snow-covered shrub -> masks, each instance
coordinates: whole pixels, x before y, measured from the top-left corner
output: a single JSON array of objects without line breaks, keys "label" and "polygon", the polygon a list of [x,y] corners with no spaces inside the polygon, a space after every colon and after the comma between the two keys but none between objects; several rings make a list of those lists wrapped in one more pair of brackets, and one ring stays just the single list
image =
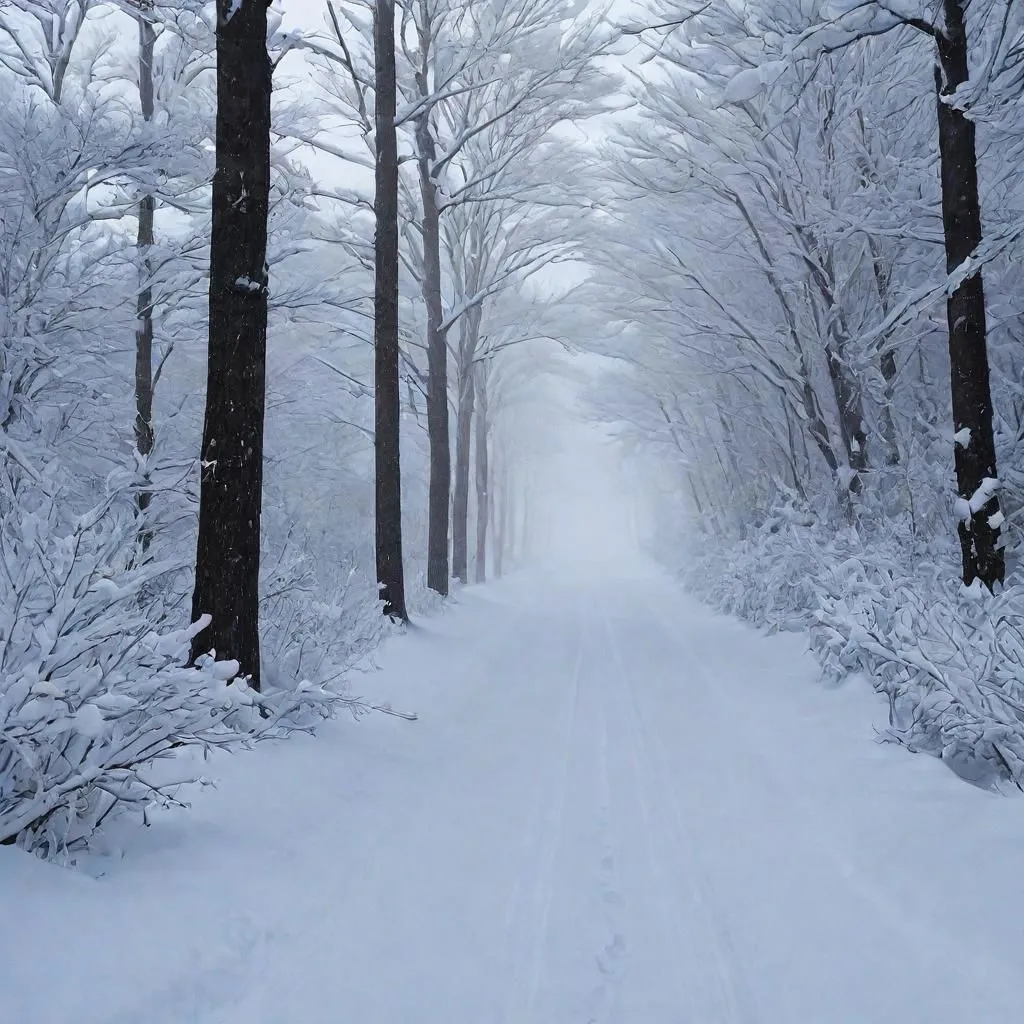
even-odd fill
[{"label": "snow-covered shrub", "polygon": [[[97,8],[77,43],[70,24],[56,52],[42,46],[36,19],[14,15],[4,23],[9,61],[0,70],[0,173],[5,185],[0,200],[0,842],[16,841],[49,855],[79,844],[110,814],[170,800],[195,773],[187,748],[234,747],[304,728],[345,708],[357,715],[368,707],[345,693],[345,673],[379,641],[385,628],[372,580],[371,557],[338,558],[363,536],[372,506],[372,452],[356,397],[328,443],[314,445],[318,473],[301,461],[313,430],[320,439],[325,407],[338,414],[336,384],[311,389],[308,358],[328,335],[353,334],[364,320],[349,298],[364,293],[362,264],[352,264],[356,279],[324,289],[319,261],[307,245],[312,227],[323,224],[307,199],[313,182],[275,148],[270,252],[275,288],[271,385],[271,450],[283,476],[274,493],[291,495],[288,506],[269,500],[267,511],[323,541],[302,550],[319,577],[305,587],[304,568],[283,581],[265,573],[263,613],[264,693],[256,694],[237,677],[237,666],[204,658],[197,669],[187,664],[191,639],[200,625],[189,627],[202,402],[209,218],[202,186],[209,180],[212,152],[207,145],[215,101],[207,75],[213,37],[201,16],[178,11],[159,35],[153,62],[155,117],[143,120],[134,89],[109,88],[117,74],[136,84],[138,54],[110,55],[101,16],[134,32],[134,22]],[[143,458],[133,447],[136,316],[143,284],[152,304],[155,447]],[[137,204],[143,194],[156,197],[155,242],[142,251],[135,246]],[[308,364],[288,377],[300,348]],[[138,511],[140,493],[149,499],[144,523]]]},{"label": "snow-covered shrub", "polygon": [[1024,587],[1014,584],[993,597],[979,583],[967,589],[932,566],[919,578],[894,579],[888,588],[870,580],[872,569],[852,560],[830,577],[830,585],[822,590],[811,631],[811,647],[821,660],[828,678],[838,680],[851,672],[863,672],[890,701],[890,725],[884,736],[917,750],[938,755],[964,777],[985,784],[1000,776],[1024,786],[1024,647],[1020,611],[1024,604]]},{"label": "snow-covered shrub", "polygon": [[[245,684],[236,662],[201,658],[197,667],[188,666],[191,639],[207,622],[182,627],[180,576],[188,571],[179,560],[148,561],[142,558],[131,492],[121,491],[73,519],[61,511],[60,495],[7,477],[5,483],[6,514],[0,515],[0,842],[15,842],[49,856],[83,844],[110,814],[128,809],[144,814],[151,805],[176,803],[181,785],[201,781],[190,758],[176,759],[170,769],[154,766],[188,748],[234,748],[301,729],[344,708],[356,714],[369,709],[362,701],[345,695],[323,675],[258,695]],[[367,623],[360,638],[349,630],[356,618],[340,608],[314,613],[299,630],[307,640],[333,616],[350,658],[372,640]],[[296,672],[314,668],[301,653],[294,661]],[[291,651],[290,639],[282,639],[282,650]]]},{"label": "snow-covered shrub", "polygon": [[957,581],[958,559],[952,544],[916,545],[909,530],[836,530],[834,523],[813,524],[792,515],[776,517],[738,545],[697,553],[684,574],[692,589],[718,607],[767,629],[805,629],[827,679],[837,681],[852,673],[862,673],[889,702],[889,727],[881,737],[939,757],[962,776],[985,786],[1006,778],[1024,788],[1024,584],[1014,581],[994,596],[978,586],[965,588]]},{"label": "snow-covered shrub", "polygon": [[354,565],[332,567],[330,577],[341,576],[341,581],[325,595],[310,557],[286,545],[272,564],[265,555],[261,581],[261,601],[263,681],[267,690],[292,688],[298,680],[314,681],[340,694],[347,672],[376,647],[384,636],[387,626],[372,578]]},{"label": "snow-covered shrub", "polygon": [[65,524],[56,496],[35,495],[34,508],[19,502],[0,522],[0,842],[16,842],[51,855],[84,840],[116,808],[144,809],[153,802],[170,802],[181,779],[159,781],[149,773],[154,762],[185,746],[236,743],[262,725],[257,706],[244,682],[236,680],[238,665],[206,659],[200,668],[185,667],[192,634],[201,626],[174,629],[158,597],[142,603],[141,592],[159,593],[159,583],[180,570],[179,563],[136,561],[135,518],[113,498]]}]

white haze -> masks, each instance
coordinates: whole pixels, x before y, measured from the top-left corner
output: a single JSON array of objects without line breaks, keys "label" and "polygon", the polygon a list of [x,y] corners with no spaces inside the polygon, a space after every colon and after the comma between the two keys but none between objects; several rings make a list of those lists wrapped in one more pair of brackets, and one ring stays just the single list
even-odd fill
[{"label": "white haze", "polygon": [[[336,52],[289,49],[275,73],[262,542],[237,555],[260,645],[192,660],[200,444],[206,395],[215,89],[211,0],[0,0],[0,901],[0,1024],[1010,1024],[1021,1017],[1024,791],[1024,5],[1018,0],[468,0],[400,0],[405,13],[437,12],[431,124],[441,148],[441,306],[448,323],[450,445],[470,484],[461,521],[452,491],[446,556],[453,571],[456,520],[469,536],[461,581],[428,572],[428,487],[442,460],[428,437],[422,137],[406,122],[400,132],[402,557],[410,623],[382,616],[375,555],[373,114]],[[937,17],[964,8],[970,75],[943,109],[943,124],[977,125],[976,162],[938,133],[936,106]],[[984,240],[948,275],[945,244],[977,241],[945,230],[940,171],[966,208],[977,163]],[[156,374],[153,451],[141,453],[136,355],[151,285]],[[156,125],[141,118],[136,12],[175,21],[156,41]],[[363,81],[373,77],[368,0],[334,0]],[[307,33],[325,30],[324,0],[278,0],[270,14]],[[657,23],[603,48],[601,11]],[[155,197],[155,249],[136,245],[142,197]],[[982,274],[986,316],[948,316]],[[983,547],[1008,573],[962,582]],[[407,52],[399,54],[402,108],[417,100]],[[437,69],[458,65],[466,90],[438,91]],[[81,15],[88,20],[65,65],[60,52]],[[967,486],[989,434],[995,454]],[[230,0],[233,11],[262,12],[265,0]]]}]

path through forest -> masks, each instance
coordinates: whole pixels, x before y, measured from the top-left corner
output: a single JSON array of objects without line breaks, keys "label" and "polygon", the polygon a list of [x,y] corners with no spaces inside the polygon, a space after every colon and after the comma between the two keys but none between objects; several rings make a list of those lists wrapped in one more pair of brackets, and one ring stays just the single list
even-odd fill
[{"label": "path through forest", "polygon": [[420,713],[417,724],[383,718],[330,724],[317,739],[300,738],[213,763],[220,787],[197,795],[191,811],[160,815],[151,829],[123,831],[124,857],[93,857],[88,878],[0,849],[5,924],[0,931],[0,1019],[38,1024],[638,1024],[895,1024],[1014,1020],[1019,1014],[1024,934],[1023,802],[976,791],[931,760],[872,742],[885,709],[864,684],[824,689],[797,636],[765,637],[700,607],[652,569],[628,576],[549,571],[462,592],[455,608],[385,645],[378,672],[357,681],[357,690]]}]

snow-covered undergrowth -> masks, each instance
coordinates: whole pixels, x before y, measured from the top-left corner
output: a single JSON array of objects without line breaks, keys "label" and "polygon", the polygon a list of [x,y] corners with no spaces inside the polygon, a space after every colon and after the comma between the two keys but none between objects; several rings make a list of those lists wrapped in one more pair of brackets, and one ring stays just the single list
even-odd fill
[{"label": "snow-covered undergrowth", "polygon": [[338,684],[345,674],[379,644],[387,629],[387,623],[381,613],[373,581],[353,563],[336,568],[342,581],[325,592],[311,557],[300,552],[289,556],[285,545],[276,561],[268,565],[267,551],[261,576],[261,638],[264,686],[274,689],[290,689],[302,678],[324,684]]},{"label": "snow-covered undergrowth", "polygon": [[51,857],[83,845],[109,816],[126,809],[144,815],[152,805],[179,803],[182,785],[204,782],[197,768],[202,759],[177,756],[188,749],[235,748],[304,728],[345,708],[357,714],[366,706],[345,692],[343,674],[379,641],[382,629],[375,595],[355,585],[355,572],[332,602],[315,601],[293,577],[268,599],[267,661],[274,666],[271,683],[260,695],[247,686],[236,662],[203,658],[197,667],[188,666],[190,641],[205,621],[188,626],[180,596],[188,590],[188,568],[178,559],[143,556],[138,540],[139,524],[129,496],[121,491],[73,519],[62,513],[59,494],[36,491],[29,501],[13,487],[6,490],[4,515],[0,516],[0,843],[14,843]]},{"label": "snow-covered undergrowth", "polygon": [[950,546],[922,547],[890,533],[884,540],[791,516],[779,516],[736,545],[697,552],[682,574],[691,589],[715,606],[768,629],[808,630],[811,649],[822,665],[826,680],[838,681],[851,674],[862,673],[889,702],[889,727],[880,738],[938,756],[962,776],[984,786],[1008,780],[1024,788],[1024,585],[1013,579],[995,597],[980,587],[964,588],[957,579],[957,552]]}]

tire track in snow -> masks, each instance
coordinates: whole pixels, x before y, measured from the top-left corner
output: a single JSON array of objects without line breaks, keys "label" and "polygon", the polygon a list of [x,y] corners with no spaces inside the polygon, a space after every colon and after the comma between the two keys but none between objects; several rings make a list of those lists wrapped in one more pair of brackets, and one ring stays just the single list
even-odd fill
[{"label": "tire track in snow", "polygon": [[[273,1002],[276,973],[300,948],[311,985],[321,975],[339,970],[335,944],[341,935],[335,923],[335,913],[366,912],[366,904],[388,907],[397,929],[402,923],[401,910],[394,912],[391,874],[403,871],[410,852],[422,849],[436,831],[434,816],[438,808],[431,793],[456,790],[470,754],[462,750],[447,759],[419,759],[418,746],[412,754],[418,777],[389,794],[374,822],[380,836],[389,837],[383,850],[375,841],[351,843],[345,852],[351,859],[343,873],[324,875],[307,870],[315,862],[298,855],[289,878],[279,884],[288,896],[269,905],[260,898],[259,924],[252,918],[246,901],[235,901],[225,915],[229,923],[223,934],[218,926],[204,935],[204,948],[181,970],[171,974],[141,1002],[101,1024],[185,1024],[225,1024],[238,1004],[246,1004],[248,1019],[263,1020],[264,1002]],[[477,649],[446,663],[446,669],[467,677],[486,677],[489,662],[511,658],[520,649],[533,612],[512,604],[504,608],[503,629],[486,648]],[[481,684],[461,695],[448,718],[424,713],[416,729],[468,734],[494,699],[494,688]],[[300,803],[297,817],[288,821],[288,828],[310,825]],[[210,946],[226,948],[223,954],[212,953]]]},{"label": "tire track in snow", "polygon": [[[629,763],[629,772],[636,798],[635,803],[640,812],[642,824],[643,844],[650,873],[658,893],[664,894],[666,898],[658,900],[657,905],[666,947],[673,959],[679,959],[687,945],[684,927],[680,916],[670,905],[672,886],[669,875],[655,848],[654,834],[655,830],[652,803],[640,764],[636,741],[626,713],[621,708],[617,719],[624,725],[620,737],[623,742],[623,751]],[[680,1021],[686,1020],[681,1009],[688,1004],[689,994],[683,984],[681,972],[672,971],[672,984],[676,991]]]},{"label": "tire track in snow", "polygon": [[[600,609],[610,654],[624,695],[624,731],[647,832],[652,865],[665,895],[662,912],[677,951],[685,950],[695,961],[681,972],[693,980],[708,977],[715,980],[704,986],[703,995],[711,1004],[683,1017],[705,1024],[715,1021],[725,1024],[753,1024],[758,1020],[753,997],[742,973],[741,962],[719,908],[715,907],[711,879],[693,841],[688,836],[663,750],[655,736],[644,726],[632,681],[613,630],[607,608]],[[697,918],[688,924],[670,875],[654,848],[653,836],[658,835],[666,857],[681,855],[690,899],[688,907]],[[660,815],[656,818],[651,812],[651,790],[660,795]],[[681,985],[681,1007],[692,1001]],[[701,962],[710,959],[709,971],[705,971]]]},{"label": "tire track in snow", "polygon": [[620,993],[628,946],[625,924],[623,889],[618,864],[619,860],[614,837],[608,751],[608,700],[604,686],[594,686],[599,716],[597,777],[599,802],[598,821],[601,838],[600,847],[599,882],[607,929],[608,939],[596,958],[597,967],[602,976],[588,998],[587,1024],[608,1024],[615,1010]]},{"label": "tire track in snow", "polygon": [[[511,984],[503,1017],[504,1024],[532,1024],[544,971],[544,954],[547,948],[556,859],[561,844],[565,813],[569,769],[577,739],[580,697],[580,682],[588,632],[586,616],[581,616],[575,657],[569,685],[569,697],[565,728],[553,772],[555,783],[551,798],[539,802],[539,819],[534,827],[533,851],[526,860],[535,870],[527,899],[519,899],[525,886],[523,872],[519,875],[510,897],[509,911],[506,915],[506,933],[509,937],[511,968]],[[515,936],[519,920],[528,934]]]}]

